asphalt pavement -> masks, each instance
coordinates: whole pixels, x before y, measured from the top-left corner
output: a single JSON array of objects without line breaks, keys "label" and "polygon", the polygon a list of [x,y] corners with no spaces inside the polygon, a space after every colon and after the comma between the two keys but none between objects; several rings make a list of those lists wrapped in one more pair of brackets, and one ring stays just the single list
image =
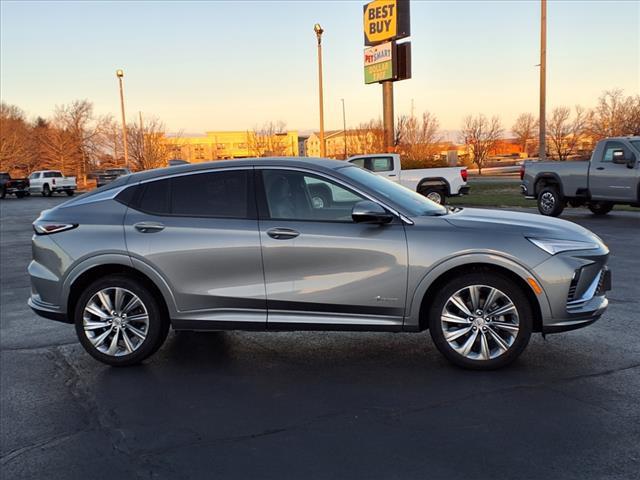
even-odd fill
[{"label": "asphalt pavement", "polygon": [[563,217],[593,230],[610,246],[613,277],[610,308],[598,322],[586,328],[545,338],[535,334],[527,350],[512,367],[492,372],[468,372],[449,365],[436,350],[427,334],[359,333],[171,333],[161,351],[141,366],[117,369],[95,362],[77,343],[73,327],[37,317],[26,306],[30,284],[25,270],[30,258],[31,223],[41,210],[65,201],[66,197],[0,200],[0,361],[0,476],[4,479],[200,478],[383,479],[639,479],[640,458],[640,213],[615,212],[598,219],[584,209],[567,209]]}]

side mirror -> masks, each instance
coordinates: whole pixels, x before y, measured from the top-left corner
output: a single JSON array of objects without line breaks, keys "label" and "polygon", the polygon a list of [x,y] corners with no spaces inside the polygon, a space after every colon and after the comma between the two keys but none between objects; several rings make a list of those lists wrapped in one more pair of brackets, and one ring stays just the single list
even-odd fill
[{"label": "side mirror", "polygon": [[385,210],[383,207],[376,203],[371,201],[360,201],[353,206],[352,213],[352,218],[354,222],[359,223],[384,224],[391,222],[393,219],[393,215]]},{"label": "side mirror", "polygon": [[624,164],[628,161],[625,156],[624,150],[621,149],[617,149],[612,151],[612,159],[613,163],[618,164]]}]

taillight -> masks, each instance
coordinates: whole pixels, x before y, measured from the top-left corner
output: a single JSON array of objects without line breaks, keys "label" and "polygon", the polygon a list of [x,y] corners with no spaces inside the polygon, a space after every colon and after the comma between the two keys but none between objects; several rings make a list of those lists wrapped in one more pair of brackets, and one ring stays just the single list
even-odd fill
[{"label": "taillight", "polygon": [[465,182],[467,182],[468,174],[468,172],[466,168],[465,168],[460,171],[460,172],[462,179]]},{"label": "taillight", "polygon": [[37,235],[47,235],[57,233],[75,228],[79,225],[77,224],[67,224],[55,222],[35,222],[33,225],[34,230]]},{"label": "taillight", "polygon": [[523,180],[525,172],[525,167],[523,163],[520,168],[520,180]]}]

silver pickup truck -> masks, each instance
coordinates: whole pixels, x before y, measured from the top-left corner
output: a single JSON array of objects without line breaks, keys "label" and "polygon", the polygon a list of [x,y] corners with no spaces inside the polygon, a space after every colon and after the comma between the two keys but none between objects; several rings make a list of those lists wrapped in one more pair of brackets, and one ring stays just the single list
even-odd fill
[{"label": "silver pickup truck", "polygon": [[555,161],[541,162],[527,161],[523,164],[520,174],[522,182],[521,189],[526,198],[536,199],[540,214],[551,216],[559,216],[567,205],[574,207],[585,205],[596,215],[605,215],[617,204],[625,204],[640,208],[640,136],[609,138],[599,141],[589,161],[579,161],[563,162]]}]

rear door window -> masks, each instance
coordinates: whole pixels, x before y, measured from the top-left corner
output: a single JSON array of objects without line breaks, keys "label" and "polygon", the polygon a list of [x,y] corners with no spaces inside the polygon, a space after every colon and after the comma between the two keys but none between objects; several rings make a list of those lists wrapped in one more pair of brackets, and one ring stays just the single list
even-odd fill
[{"label": "rear door window", "polygon": [[226,171],[189,174],[166,179],[151,181],[140,186],[141,192],[138,200],[133,201],[133,208],[155,215],[164,215],[194,217],[229,218],[255,218],[255,204],[253,188],[253,170],[231,170]]},{"label": "rear door window", "polygon": [[250,201],[252,197],[249,186],[250,171],[246,170],[232,170],[228,171],[212,172],[180,176],[172,179],[171,213],[175,215],[226,218],[250,218]]}]

